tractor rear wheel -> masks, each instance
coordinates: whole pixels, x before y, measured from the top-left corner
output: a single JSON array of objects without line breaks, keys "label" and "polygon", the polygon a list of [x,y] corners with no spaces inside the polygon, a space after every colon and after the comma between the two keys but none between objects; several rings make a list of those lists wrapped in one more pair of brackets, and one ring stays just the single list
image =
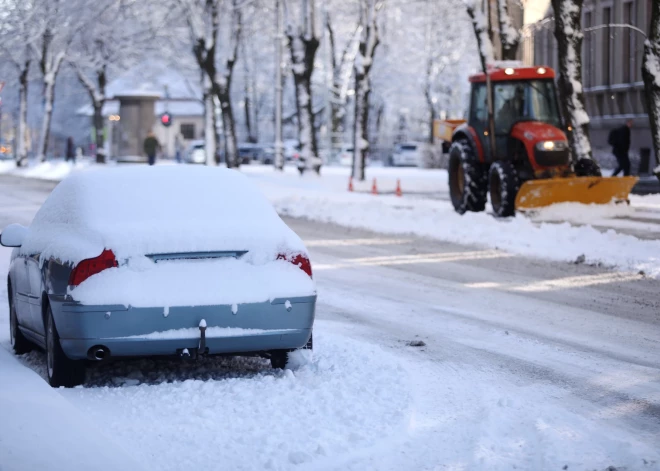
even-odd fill
[{"label": "tractor rear wheel", "polygon": [[515,201],[519,187],[517,173],[511,162],[501,161],[492,164],[490,168],[489,177],[489,189],[492,208],[496,216],[501,217],[509,217],[515,215]]},{"label": "tractor rear wheel", "polygon": [[455,209],[459,214],[463,214],[467,211],[484,211],[487,197],[487,172],[483,164],[479,163],[468,141],[463,139],[454,142],[450,150],[449,167],[449,185],[451,200]]},{"label": "tractor rear wheel", "polygon": [[600,168],[598,164],[595,160],[588,158],[580,158],[575,165],[575,172],[578,177],[588,177],[590,176],[601,177],[602,173]]}]

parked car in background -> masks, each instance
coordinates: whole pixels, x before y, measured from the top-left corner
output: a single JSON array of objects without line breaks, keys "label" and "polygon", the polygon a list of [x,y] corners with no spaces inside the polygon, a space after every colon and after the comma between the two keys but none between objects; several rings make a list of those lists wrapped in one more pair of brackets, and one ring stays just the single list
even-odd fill
[{"label": "parked car in background", "polygon": [[301,148],[300,144],[298,140],[293,140],[289,139],[283,141],[284,149],[284,153],[285,161],[289,162],[296,161],[300,158],[300,154]]},{"label": "parked car in background", "polygon": [[183,157],[184,163],[197,164],[204,164],[206,161],[205,144],[204,140],[196,140],[191,142]]},{"label": "parked car in background", "polygon": [[18,355],[37,347],[45,349],[47,378],[52,387],[71,387],[84,382],[87,363],[124,357],[171,356],[192,359],[202,355],[248,355],[269,358],[274,368],[284,368],[291,350],[311,347],[316,298],[316,289],[308,253],[301,239],[286,225],[252,181],[237,171],[220,168],[182,166],[104,168],[85,171],[69,176],[56,187],[39,210],[28,228],[14,223],[1,231],[0,244],[13,248],[8,275],[10,345]]},{"label": "parked car in background", "polygon": [[241,164],[248,164],[261,162],[262,158],[262,148],[259,144],[249,143],[238,143],[238,154],[239,160]]},{"label": "parked car in background", "polygon": [[261,161],[263,164],[270,165],[274,164],[275,158],[275,150],[274,145],[272,146],[267,146],[263,147],[261,155]]},{"label": "parked car in background", "polygon": [[336,160],[340,166],[352,166],[353,162],[353,156],[354,148],[352,144],[344,144],[339,151],[336,156]]},{"label": "parked car in background", "polygon": [[422,162],[422,156],[420,146],[415,143],[402,143],[396,145],[393,152],[390,157],[389,162],[391,166],[420,166]]}]

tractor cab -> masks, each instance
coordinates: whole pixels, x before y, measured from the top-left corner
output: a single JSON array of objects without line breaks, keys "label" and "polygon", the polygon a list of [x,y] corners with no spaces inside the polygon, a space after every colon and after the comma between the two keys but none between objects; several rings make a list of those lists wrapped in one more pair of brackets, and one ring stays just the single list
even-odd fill
[{"label": "tractor cab", "polygon": [[555,71],[546,67],[523,67],[517,62],[488,67],[487,72],[471,76],[471,97],[468,121],[454,127],[448,122],[438,124],[438,135],[445,136],[448,129],[452,128],[449,162],[449,185],[452,204],[458,213],[484,210],[489,195],[494,214],[498,216],[512,216],[516,210],[529,210],[560,202],[572,202],[604,204],[614,201],[626,200],[637,179],[633,177],[622,179],[603,178],[597,163],[591,158],[572,159],[567,136],[573,130],[564,124],[559,108],[555,84]]},{"label": "tractor cab", "polygon": [[[535,173],[558,167],[563,173],[570,164],[567,138],[564,132],[565,127],[560,114],[554,80],[554,71],[545,67],[533,68],[509,68],[495,69],[489,74],[488,81],[485,74],[478,74],[471,77],[472,91],[468,124],[474,130],[483,154],[483,161],[488,162],[503,160],[530,161],[527,170]],[[489,85],[492,92],[490,98],[488,94]]]}]

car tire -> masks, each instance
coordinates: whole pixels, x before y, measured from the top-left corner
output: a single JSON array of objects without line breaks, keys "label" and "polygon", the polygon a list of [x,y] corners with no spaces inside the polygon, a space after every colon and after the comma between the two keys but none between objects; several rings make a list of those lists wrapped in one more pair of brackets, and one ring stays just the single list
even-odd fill
[{"label": "car tire", "polygon": [[271,352],[270,358],[272,369],[285,369],[288,362],[288,350],[278,350]]},{"label": "car tire", "polygon": [[519,187],[517,173],[514,166],[511,162],[500,161],[492,164],[489,173],[489,190],[491,202],[494,214],[498,217],[509,217],[515,215],[515,201]]},{"label": "car tire", "polygon": [[580,158],[575,165],[575,170],[576,176],[581,177],[601,177],[602,173],[600,167],[596,161],[592,159],[588,158]]},{"label": "car tire", "polygon": [[485,209],[487,194],[487,174],[486,167],[482,164],[478,162],[470,145],[466,140],[462,139],[454,142],[450,150],[449,167],[449,187],[451,199],[454,208],[459,214],[463,214],[468,211],[478,212]]},{"label": "car tire", "polygon": [[15,307],[13,304],[11,293],[11,287],[9,293],[9,309],[10,323],[9,321],[10,329],[10,344],[15,354],[19,355],[27,353],[34,349],[34,345],[23,335],[18,326],[18,321]]},{"label": "car tire", "polygon": [[51,307],[49,305],[47,309],[46,330],[46,336],[47,376],[49,384],[53,387],[74,387],[82,384],[85,379],[85,363],[81,361],[72,360],[67,357],[61,347],[59,335],[57,331],[52,313]]}]

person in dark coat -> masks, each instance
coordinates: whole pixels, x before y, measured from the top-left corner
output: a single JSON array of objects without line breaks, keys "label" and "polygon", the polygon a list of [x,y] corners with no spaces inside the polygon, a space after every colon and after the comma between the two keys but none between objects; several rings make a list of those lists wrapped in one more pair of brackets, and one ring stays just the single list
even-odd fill
[{"label": "person in dark coat", "polygon": [[67,139],[66,144],[66,148],[65,159],[67,162],[71,160],[74,164],[76,159],[75,148],[73,139],[70,135]]},{"label": "person in dark coat", "polygon": [[630,136],[630,130],[633,124],[633,120],[629,119],[623,126],[612,131],[608,140],[608,142],[612,147],[612,151],[617,160],[618,165],[612,176],[616,176],[622,171],[624,176],[629,176],[631,164],[629,156],[630,145],[631,141]]},{"label": "person in dark coat", "polygon": [[144,151],[148,158],[149,165],[155,165],[156,154],[160,146],[160,145],[153,132],[149,132],[149,133],[143,144]]}]

